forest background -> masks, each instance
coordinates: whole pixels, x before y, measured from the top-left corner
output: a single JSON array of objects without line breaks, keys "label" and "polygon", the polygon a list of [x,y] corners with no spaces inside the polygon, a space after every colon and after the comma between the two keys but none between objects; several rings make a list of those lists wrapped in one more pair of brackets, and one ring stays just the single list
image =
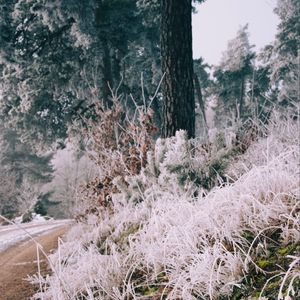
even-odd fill
[{"label": "forest background", "polygon": [[[159,1],[132,0],[116,1],[61,1],[56,2],[22,0],[18,1],[2,1],[0,8],[1,20],[1,77],[0,88],[1,140],[0,166],[1,170],[0,213],[10,217],[34,211],[59,217],[72,216],[82,196],[82,185],[97,177],[97,167],[89,158],[94,133],[87,133],[90,123],[99,120],[103,111],[99,111],[99,107],[110,110],[116,97],[128,116],[133,117],[138,107],[151,108],[152,135],[155,139],[160,136],[160,129],[164,122],[162,93],[160,89],[162,82],[160,38],[161,34],[160,21],[161,8]],[[272,110],[278,107],[285,108],[299,101],[299,3],[293,0],[278,1],[274,11],[279,19],[275,40],[257,52],[249,40],[248,24],[241,26],[235,37],[229,42],[218,65],[208,65],[202,57],[194,59],[194,74],[193,78],[195,99],[196,136],[207,142],[210,132],[239,128],[245,120],[255,119],[267,122]],[[201,11],[201,5],[196,8]]]}]

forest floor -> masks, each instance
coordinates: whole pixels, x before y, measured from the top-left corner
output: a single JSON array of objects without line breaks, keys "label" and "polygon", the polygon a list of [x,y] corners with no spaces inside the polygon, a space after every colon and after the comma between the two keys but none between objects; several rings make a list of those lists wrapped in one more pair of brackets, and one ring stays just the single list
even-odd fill
[{"label": "forest floor", "polygon": [[[35,287],[26,280],[27,276],[36,274],[38,272],[37,255],[37,248],[35,242],[29,239],[11,247],[0,253],[0,300],[27,300],[38,290],[38,286]],[[37,242],[42,246],[44,251],[48,254],[57,248],[58,242],[58,238],[62,236],[66,233],[68,227],[65,223],[63,226],[50,232],[49,231],[40,236],[36,237],[35,240]],[[40,253],[40,262],[41,273],[44,275],[51,273],[44,255]]]}]

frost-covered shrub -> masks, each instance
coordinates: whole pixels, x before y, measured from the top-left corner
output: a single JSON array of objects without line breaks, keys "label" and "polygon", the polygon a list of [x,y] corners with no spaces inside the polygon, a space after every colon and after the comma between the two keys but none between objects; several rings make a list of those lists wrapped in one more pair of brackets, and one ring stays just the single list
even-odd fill
[{"label": "frost-covered shrub", "polygon": [[[223,183],[204,194],[195,192],[199,188],[189,177],[183,185],[180,181],[180,177],[185,171],[188,175],[191,168],[200,168],[207,159],[204,155],[194,155],[200,149],[189,149],[190,145],[183,132],[178,132],[176,137],[158,141],[145,169],[140,175],[130,176],[125,179],[132,185],[136,182],[136,192],[139,196],[129,197],[129,186],[119,188],[124,192],[113,194],[111,210],[101,210],[98,216],[90,216],[85,223],[78,224],[69,233],[66,241],[62,243],[57,253],[51,256],[53,275],[44,279],[36,277],[36,281],[41,280],[43,288],[34,298],[53,299],[210,299],[243,299],[259,297],[286,299],[299,295],[300,212],[299,171],[299,160],[298,137],[289,134],[284,125],[278,133],[271,122],[268,129],[269,144],[270,148],[266,149],[267,159],[257,158],[266,139],[260,139],[241,155],[240,160],[247,156],[250,162],[246,170],[240,172],[236,180],[231,183]],[[178,173],[169,168],[177,164],[183,165],[188,169]],[[291,127],[293,132],[297,127],[297,123],[290,120],[284,124]],[[276,128],[282,124],[278,119]]]},{"label": "frost-covered shrub", "polygon": [[82,135],[86,137],[87,150],[90,158],[97,166],[98,176],[89,182],[82,191],[82,198],[83,202],[87,207],[82,211],[95,213],[103,207],[110,207],[112,195],[119,191],[114,183],[116,177],[126,185],[125,177],[138,174],[142,168],[146,166],[147,158],[147,153],[153,146],[153,136],[157,129],[152,120],[154,111],[150,108],[137,106],[135,114],[131,117],[120,98],[113,94],[111,101],[111,106],[108,108],[100,104],[95,105],[95,113],[96,117],[92,120],[86,120],[85,127],[81,129]]},{"label": "frost-covered shrub", "polygon": [[167,139],[158,139],[153,150],[147,152],[147,165],[141,169],[140,173],[134,176],[128,176],[125,178],[126,184],[124,184],[124,179],[118,177],[113,180],[119,190],[123,192],[132,201],[140,201],[144,198],[144,194],[150,187],[150,191],[155,186],[159,186],[161,190],[176,191],[181,194],[186,194],[195,195],[205,193],[214,187],[226,180],[226,171],[229,165],[237,156],[242,154],[248,147],[253,138],[249,136],[253,129],[249,127],[237,136],[233,131],[221,132],[211,135],[209,143],[202,143],[202,141],[197,139],[188,139],[185,131],[177,131],[175,136]]}]

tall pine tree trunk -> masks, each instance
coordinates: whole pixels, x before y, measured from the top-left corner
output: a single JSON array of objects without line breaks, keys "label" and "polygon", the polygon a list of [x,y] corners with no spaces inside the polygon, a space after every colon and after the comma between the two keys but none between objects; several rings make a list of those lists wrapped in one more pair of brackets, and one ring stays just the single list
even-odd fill
[{"label": "tall pine tree trunk", "polygon": [[191,23],[192,5],[191,0],[161,0],[161,44],[162,66],[162,71],[165,75],[163,83],[163,95],[164,101],[162,137],[168,137],[173,136],[177,130],[182,129],[186,130],[190,138],[195,136],[195,105],[193,83],[193,69],[192,46],[192,28]]}]

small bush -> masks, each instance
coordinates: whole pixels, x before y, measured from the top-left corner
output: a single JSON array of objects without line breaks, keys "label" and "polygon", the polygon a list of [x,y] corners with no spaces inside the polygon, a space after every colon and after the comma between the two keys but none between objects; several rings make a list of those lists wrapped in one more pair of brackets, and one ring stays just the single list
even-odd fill
[{"label": "small bush", "polygon": [[82,199],[83,204],[88,206],[84,211],[96,213],[102,207],[107,208],[111,205],[112,195],[120,191],[114,183],[114,179],[118,177],[123,183],[127,186],[126,177],[135,175],[140,173],[141,169],[146,166],[147,160],[147,153],[153,146],[154,141],[153,137],[156,131],[156,127],[153,123],[153,112],[151,108],[145,108],[137,107],[135,114],[132,116],[128,113],[118,97],[114,96],[112,99],[112,104],[110,108],[105,110],[100,104],[95,106],[96,116],[94,120],[86,120],[85,127],[81,129],[83,135],[87,137],[87,141],[89,157],[94,161],[98,168],[98,177],[88,183],[82,190]]}]

